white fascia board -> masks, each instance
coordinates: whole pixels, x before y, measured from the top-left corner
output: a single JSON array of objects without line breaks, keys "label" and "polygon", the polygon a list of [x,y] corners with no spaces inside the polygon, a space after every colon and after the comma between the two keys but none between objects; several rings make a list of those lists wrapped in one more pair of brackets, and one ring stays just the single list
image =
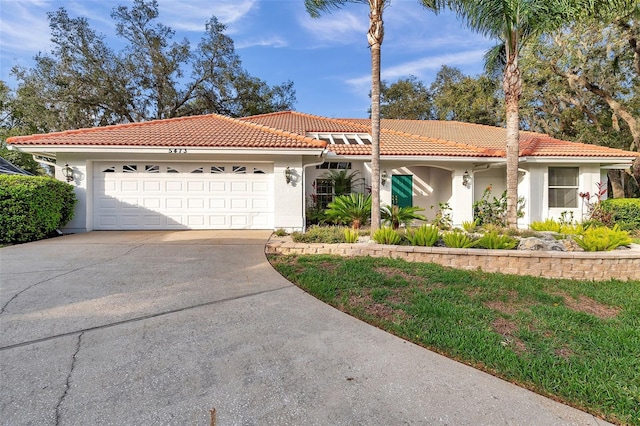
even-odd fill
[{"label": "white fascia board", "polygon": [[33,153],[49,153],[53,150],[57,153],[83,153],[81,154],[96,153],[127,154],[170,154],[169,150],[186,150],[185,154],[222,154],[245,155],[313,155],[318,156],[323,153],[324,148],[301,148],[297,149],[291,148],[216,148],[194,147],[175,146],[169,147],[147,147],[113,146],[61,146],[53,147],[50,145],[39,146],[35,145],[21,145],[15,144],[13,146],[24,152]]},{"label": "white fascia board", "polygon": [[544,163],[554,164],[561,163],[591,164],[596,164],[625,165],[627,166],[622,168],[629,168],[635,159],[634,157],[521,157],[520,162],[524,162],[537,164]]},{"label": "white fascia board", "polygon": [[[397,161],[420,162],[430,163],[437,162],[456,162],[493,163],[503,163],[507,160],[503,158],[469,157],[448,156],[381,156],[380,161]],[[371,155],[345,156],[335,154],[331,156],[327,155],[327,161],[343,161],[341,160],[355,161],[359,160],[367,162],[371,161]]]}]

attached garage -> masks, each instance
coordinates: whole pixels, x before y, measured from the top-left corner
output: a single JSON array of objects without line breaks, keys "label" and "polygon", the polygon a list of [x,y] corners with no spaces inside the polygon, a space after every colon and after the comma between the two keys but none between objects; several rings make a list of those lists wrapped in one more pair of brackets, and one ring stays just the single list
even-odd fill
[{"label": "attached garage", "polygon": [[308,136],[273,127],[214,114],[210,114],[64,131],[50,134],[13,137],[11,147],[43,157],[43,161],[55,160],[55,176],[74,186],[77,199],[72,219],[60,230],[69,234],[97,230],[134,230],[245,229],[263,230],[284,229],[290,232],[304,229],[305,223],[305,171],[309,166],[321,163],[327,154],[327,143]]},{"label": "attached garage", "polygon": [[274,229],[274,190],[273,163],[217,162],[196,163],[192,162],[165,163],[150,161],[123,162],[96,162],[93,168],[93,227],[97,230],[152,230],[175,229]]}]

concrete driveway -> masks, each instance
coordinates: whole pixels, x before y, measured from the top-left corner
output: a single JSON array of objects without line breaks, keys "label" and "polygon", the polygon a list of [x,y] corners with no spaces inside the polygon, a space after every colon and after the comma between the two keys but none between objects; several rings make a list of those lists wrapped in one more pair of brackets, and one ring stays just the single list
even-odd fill
[{"label": "concrete driveway", "polygon": [[240,231],[128,232],[78,234],[0,249],[0,392],[2,425],[208,425],[214,408],[218,425],[385,425],[408,424],[477,425],[597,425],[605,422],[420,348],[350,317],[318,301],[283,279],[266,261],[263,248],[270,232]]}]

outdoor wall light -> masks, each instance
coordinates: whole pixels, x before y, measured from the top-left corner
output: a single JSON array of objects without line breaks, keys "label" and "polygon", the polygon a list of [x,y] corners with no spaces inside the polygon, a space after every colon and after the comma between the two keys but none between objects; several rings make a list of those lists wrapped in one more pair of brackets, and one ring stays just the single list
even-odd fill
[{"label": "outdoor wall light", "polygon": [[466,187],[469,187],[472,179],[472,177],[469,173],[468,170],[465,170],[462,180],[462,185]]},{"label": "outdoor wall light", "polygon": [[62,172],[68,182],[70,182],[74,180],[74,175],[73,177],[74,172],[72,168],[66,163],[64,167],[62,168]]},{"label": "outdoor wall light", "polygon": [[292,171],[289,166],[287,166],[284,172],[285,178],[287,184],[290,184],[292,179]]},{"label": "outdoor wall light", "polygon": [[389,177],[387,171],[385,170],[384,169],[381,175],[381,183],[383,187],[386,183]]}]

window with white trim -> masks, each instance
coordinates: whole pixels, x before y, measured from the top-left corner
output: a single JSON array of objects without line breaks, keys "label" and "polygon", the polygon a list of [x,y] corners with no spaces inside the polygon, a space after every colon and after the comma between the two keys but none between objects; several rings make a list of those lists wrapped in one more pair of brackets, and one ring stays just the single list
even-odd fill
[{"label": "window with white trim", "polygon": [[548,167],[548,185],[549,197],[548,199],[550,208],[578,208],[578,187],[579,167]]},{"label": "window with white trim", "polygon": [[329,169],[342,170],[351,169],[352,164],[350,163],[352,162],[326,162],[316,166],[316,169]]}]

